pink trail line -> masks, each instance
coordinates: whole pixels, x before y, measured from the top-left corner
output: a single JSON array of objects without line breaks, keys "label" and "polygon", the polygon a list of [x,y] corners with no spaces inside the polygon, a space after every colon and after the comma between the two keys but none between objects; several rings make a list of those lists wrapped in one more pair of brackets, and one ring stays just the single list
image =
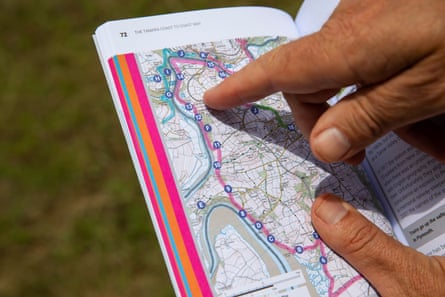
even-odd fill
[{"label": "pink trail line", "polygon": [[362,279],[362,276],[360,275],[356,275],[344,284],[335,292],[329,292],[330,296],[334,297],[338,297],[339,296],[344,292],[351,286],[356,282]]},{"label": "pink trail line", "polygon": [[312,250],[316,249],[320,246],[321,242],[321,241],[322,240],[318,239],[316,240],[315,240],[314,244],[307,246],[303,247],[305,251],[306,250]]},{"label": "pink trail line", "polygon": [[[332,296],[334,288],[335,279],[334,278],[329,271],[327,265],[323,265],[323,271],[324,271],[326,276],[329,280],[329,289],[328,291],[330,296]],[[321,255],[326,257],[327,254],[325,250],[325,246],[323,245],[321,240],[318,240],[320,251]]]},{"label": "pink trail line", "polygon": [[[208,59],[200,61],[200,60],[181,58],[176,57],[170,59],[171,64],[177,73],[182,73],[178,65],[179,64],[188,64],[206,66],[207,60],[211,60],[221,69],[230,75],[234,72],[228,69],[218,61],[210,57]],[[359,275],[354,277],[341,286],[338,290],[334,292],[334,286],[335,280],[329,271],[327,265],[322,265],[325,274],[329,281],[328,297],[338,297],[357,281],[363,278]],[[203,121],[197,121],[208,148],[212,151],[216,151],[216,160],[222,164],[222,152],[220,148],[214,148],[208,133],[205,129]],[[316,239],[313,245],[303,247],[303,250],[314,250],[318,248],[320,249],[321,256],[327,257],[327,255],[324,244],[320,239]],[[181,88],[182,80],[176,80],[176,86],[174,92],[174,97],[180,104],[185,104],[188,103],[179,96],[179,91]],[[250,61],[255,60],[247,48],[247,40],[239,39],[235,39],[239,44]],[[285,250],[291,254],[295,254],[297,252],[294,248],[274,239],[273,243],[279,248]],[[235,199],[231,192],[227,194],[232,205],[239,211],[243,210],[243,207]],[[221,175],[220,169],[215,169],[215,176],[223,188],[226,184]],[[246,213],[246,219],[254,225],[258,220],[249,213]],[[272,233],[263,225],[261,230],[267,238]],[[195,115],[200,113],[194,104],[192,110]]]},{"label": "pink trail line", "polygon": [[248,49],[247,50],[248,43],[246,39],[236,39],[240,46],[243,50],[245,54],[249,59],[251,61],[255,60],[254,59],[254,58]]}]

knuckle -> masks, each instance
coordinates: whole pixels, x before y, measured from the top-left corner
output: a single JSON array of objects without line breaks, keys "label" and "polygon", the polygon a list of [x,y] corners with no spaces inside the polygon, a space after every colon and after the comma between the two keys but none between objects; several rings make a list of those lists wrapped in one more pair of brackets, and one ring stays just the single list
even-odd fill
[{"label": "knuckle", "polygon": [[365,250],[367,245],[376,240],[378,234],[378,230],[373,225],[369,224],[364,224],[358,228],[353,231],[352,232],[349,239],[346,243],[345,248],[345,254],[350,255],[354,255],[361,254]]},{"label": "knuckle", "polygon": [[359,144],[367,145],[369,141],[371,141],[381,136],[389,130],[389,124],[391,120],[386,114],[388,110],[382,111],[379,109],[386,109],[377,107],[376,104],[369,104],[371,100],[352,100],[351,103],[353,105],[351,112],[345,115],[349,118],[347,130],[349,130],[354,137],[356,142]]},{"label": "knuckle", "polygon": [[[411,272],[408,278],[404,280],[399,280],[399,283],[406,283],[405,288],[410,287],[411,291],[416,292],[416,296],[445,296],[445,282],[442,281],[445,276],[445,262],[443,257],[433,256],[428,258],[428,264],[418,266],[420,265],[413,266],[409,268]],[[425,271],[429,271],[428,275],[425,274]]]},{"label": "knuckle", "polygon": [[284,81],[286,80],[286,76],[272,76],[267,73],[290,73],[291,69],[289,69],[291,63],[288,62],[293,58],[290,55],[290,50],[288,50],[289,44],[286,44],[282,46],[275,49],[260,57],[257,61],[258,71],[262,71],[265,82],[267,89],[274,90],[282,89],[283,85],[285,85]]},{"label": "knuckle", "polygon": [[354,23],[353,20],[354,18],[347,17],[343,16],[344,17],[339,17],[330,19],[330,20],[323,25],[322,32],[326,32],[325,36],[336,36],[340,35],[344,38],[352,37],[356,36],[357,27]]},{"label": "knuckle", "polygon": [[[319,39],[319,44],[326,45],[318,47],[318,54],[322,59],[329,61],[332,57],[333,53],[335,53],[335,58],[340,60],[339,67],[341,67],[339,73],[347,73],[350,78],[345,78],[348,80],[348,84],[353,84],[366,85],[367,79],[363,70],[364,65],[367,65],[366,61],[368,57],[363,56],[363,51],[358,51],[357,49],[362,47],[359,43],[363,42],[363,36],[367,35],[360,31],[364,30],[353,23],[353,19],[345,18],[335,18],[326,23],[323,28],[317,36]],[[339,77],[339,83],[344,83],[345,77]]]}]

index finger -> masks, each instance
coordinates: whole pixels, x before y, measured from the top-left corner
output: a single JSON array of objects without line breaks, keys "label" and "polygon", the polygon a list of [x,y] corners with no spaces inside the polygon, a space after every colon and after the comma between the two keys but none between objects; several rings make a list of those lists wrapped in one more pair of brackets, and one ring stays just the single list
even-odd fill
[{"label": "index finger", "polygon": [[286,46],[282,46],[264,55],[258,59],[252,62],[239,71],[226,78],[222,83],[204,93],[204,102],[209,106],[216,109],[225,109],[241,105],[250,102],[258,100],[279,90],[281,84],[277,82],[277,78],[279,79],[283,74],[290,78],[285,69],[283,69],[287,63],[283,63],[284,56],[288,50],[285,49]]},{"label": "index finger", "polygon": [[209,107],[217,109],[226,109],[258,100],[278,91],[296,94],[310,94],[329,89],[340,88],[354,81],[354,73],[345,66],[344,57],[339,47],[333,46],[331,42],[323,42],[323,37],[321,33],[313,35],[285,44],[267,53],[224,80],[221,84],[207,91],[204,95],[204,101]]},{"label": "index finger", "polygon": [[[370,0],[358,1],[350,1],[341,1],[333,14],[319,32],[285,44],[265,54],[225,80],[219,85],[204,94],[204,102],[210,107],[217,109],[224,109],[260,99],[277,91],[300,95],[314,94],[355,84],[364,85],[373,84],[383,81],[394,75],[428,51],[428,45],[432,42],[425,42],[424,33],[417,39],[412,37],[409,31],[404,30],[405,23],[400,22],[406,19],[405,12],[406,7],[397,2],[383,3]],[[304,102],[313,103],[325,102],[325,98],[309,96],[302,96]],[[393,11],[398,11],[404,18],[394,18]],[[424,44],[421,50],[417,44]],[[396,28],[391,31],[387,28]]]}]

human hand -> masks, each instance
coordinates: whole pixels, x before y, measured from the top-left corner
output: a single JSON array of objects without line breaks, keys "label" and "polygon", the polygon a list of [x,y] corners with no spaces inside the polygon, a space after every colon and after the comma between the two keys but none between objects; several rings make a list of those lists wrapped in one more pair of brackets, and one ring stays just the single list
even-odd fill
[{"label": "human hand", "polygon": [[[342,0],[331,17],[319,32],[284,45],[264,55],[227,79],[218,86],[205,93],[204,100],[209,107],[223,109],[257,100],[277,91],[283,92],[293,113],[296,123],[309,140],[314,155],[324,162],[345,161],[355,164],[364,158],[364,148],[389,131],[394,130],[402,139],[445,162],[445,125],[432,117],[445,113],[445,1],[441,0],[364,0],[360,1]],[[328,106],[326,99],[334,95],[343,87],[354,84],[360,86],[357,92],[348,96],[333,107]]]},{"label": "human hand", "polygon": [[417,297],[438,296],[445,296],[445,257],[428,257],[408,247],[404,246],[383,232],[364,217],[356,210],[341,199],[329,194],[324,194],[316,199],[312,208],[312,223],[324,242],[354,267],[372,284],[382,297],[391,296]]}]

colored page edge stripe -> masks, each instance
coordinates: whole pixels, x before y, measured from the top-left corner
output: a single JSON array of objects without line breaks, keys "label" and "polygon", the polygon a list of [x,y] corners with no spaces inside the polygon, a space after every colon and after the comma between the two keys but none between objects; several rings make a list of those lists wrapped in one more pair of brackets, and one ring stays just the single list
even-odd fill
[{"label": "colored page edge stripe", "polygon": [[[152,114],[148,103],[148,99],[134,55],[129,54],[110,59],[109,62],[118,91],[120,100],[138,159],[139,164],[150,198],[160,230],[178,288],[182,296],[196,296],[198,290],[205,296],[213,296],[196,250],[177,189],[171,171],[160,167],[160,164],[169,164]],[[169,193],[161,195],[158,188],[158,184],[166,185]],[[147,137],[141,138],[141,130],[146,133],[146,128],[150,130]],[[144,120],[140,118],[140,113],[135,119],[135,109],[143,113]],[[174,215],[169,211],[166,217],[165,208],[174,208]],[[171,226],[181,229],[172,234]],[[148,149],[145,145],[152,146],[151,151],[147,154]],[[184,252],[189,255],[185,260]],[[155,149],[156,155],[152,154]],[[129,70],[131,77],[127,74]]]},{"label": "colored page edge stripe", "polygon": [[208,281],[195,246],[194,241],[182,204],[181,198],[177,188],[173,173],[170,168],[168,158],[157,127],[156,122],[150,107],[147,94],[137,64],[135,55],[129,54],[125,56],[130,69],[135,86],[138,94],[137,98],[145,118],[145,123],[157,154],[157,159],[160,163],[168,166],[160,167],[160,171],[164,174],[163,179],[169,191],[169,199],[163,199],[164,204],[171,204],[174,211],[174,216],[170,217],[170,222],[174,225],[178,225],[180,231],[175,239],[182,241],[185,245],[185,249],[189,255],[184,264],[188,266],[187,259],[192,263],[190,269],[185,270],[188,277],[194,275],[196,279],[190,279],[197,282],[191,282],[192,291],[196,297],[195,288],[199,288],[204,296],[212,296],[211,290],[209,286]]},{"label": "colored page edge stripe", "polygon": [[123,76],[119,74],[121,67],[126,66],[120,64],[118,59],[115,57],[109,60],[109,64],[115,84],[118,92],[121,105],[125,117],[125,121],[129,130],[132,141],[137,157],[139,166],[144,179],[144,185],[148,192],[154,212],[156,221],[157,220],[163,243],[162,245],[166,250],[170,265],[171,266],[176,283],[181,296],[187,296],[185,292],[185,288],[179,273],[179,269],[176,264],[175,257],[172,250],[171,243],[167,234],[166,226],[163,223],[160,212],[155,199],[155,190],[151,185],[153,184],[149,181],[154,179],[154,177],[149,175],[148,169],[144,166],[145,162],[143,155],[139,146],[135,130],[133,126],[129,109],[127,106],[127,99],[123,90],[126,83],[123,79]]},{"label": "colored page edge stripe", "polygon": [[198,286],[191,267],[185,247],[182,241],[180,228],[177,223],[173,207],[170,202],[171,200],[171,194],[167,186],[165,177],[162,172],[166,170],[163,165],[168,164],[158,158],[157,147],[162,147],[162,143],[155,143],[153,136],[148,130],[149,124],[144,117],[143,108],[139,103],[149,99],[145,96],[145,89],[137,91],[136,84],[140,76],[137,65],[131,65],[131,59],[126,59],[133,55],[127,56],[118,56],[121,65],[127,65],[122,69],[125,77],[131,87],[129,107],[133,112],[135,116],[133,120],[134,127],[139,131],[138,137],[140,148],[144,155],[146,161],[140,166],[151,165],[147,167],[154,177],[151,181],[151,185],[155,190],[157,206],[158,206],[162,217],[162,221],[165,225],[169,239],[174,255],[179,272],[188,296],[191,296],[192,292],[197,290],[193,288]]}]

